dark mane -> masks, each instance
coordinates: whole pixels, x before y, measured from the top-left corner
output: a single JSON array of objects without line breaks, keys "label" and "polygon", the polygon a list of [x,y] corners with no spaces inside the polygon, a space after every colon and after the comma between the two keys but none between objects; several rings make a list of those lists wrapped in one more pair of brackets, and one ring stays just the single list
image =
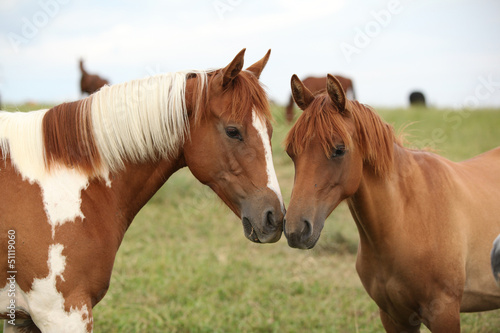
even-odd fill
[{"label": "dark mane", "polygon": [[[309,107],[299,118],[290,131],[285,141],[286,148],[296,154],[300,154],[313,137],[317,136],[327,157],[335,146],[335,141],[341,139],[348,149],[359,149],[365,162],[372,166],[378,174],[386,174],[392,167],[394,143],[400,145],[394,133],[393,127],[383,121],[372,108],[355,101],[347,100],[345,115],[341,115],[331,102],[328,94],[322,93],[316,97]],[[352,119],[355,127],[354,137],[350,136],[346,118]]]}]

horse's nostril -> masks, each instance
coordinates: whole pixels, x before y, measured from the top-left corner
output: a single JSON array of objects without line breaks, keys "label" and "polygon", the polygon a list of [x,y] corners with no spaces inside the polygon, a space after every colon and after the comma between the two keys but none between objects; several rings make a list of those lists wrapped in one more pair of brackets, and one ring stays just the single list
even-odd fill
[{"label": "horse's nostril", "polygon": [[250,222],[248,218],[247,217],[243,217],[242,222],[245,234],[249,235],[253,233],[253,227]]},{"label": "horse's nostril", "polygon": [[276,225],[273,212],[272,211],[268,211],[266,217],[266,227],[271,228],[276,228]]},{"label": "horse's nostril", "polygon": [[312,236],[313,230],[312,225],[308,220],[304,220],[304,228],[302,232],[302,238],[304,239],[308,239]]}]

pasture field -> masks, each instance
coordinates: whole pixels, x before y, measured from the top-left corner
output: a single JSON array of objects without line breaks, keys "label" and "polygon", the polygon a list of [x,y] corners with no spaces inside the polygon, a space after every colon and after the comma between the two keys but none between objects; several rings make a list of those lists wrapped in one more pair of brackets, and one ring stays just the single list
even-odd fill
[{"label": "pasture field", "polygon": [[[345,204],[341,204],[328,219],[317,246],[313,249],[306,251],[289,248],[284,236],[277,244],[253,244],[244,237],[241,222],[209,189],[198,182],[186,168],[174,174],[138,215],[128,231],[117,255],[109,291],[105,297],[94,309],[95,332],[336,332],[383,332],[376,306],[363,289],[355,270],[355,262],[358,237],[356,227]],[[406,129],[408,146],[427,147],[457,162],[500,145],[500,110],[452,111],[429,109],[378,109],[379,114],[397,129],[410,124]],[[273,150],[275,166],[285,202],[289,202],[294,176],[293,164],[284,151],[282,142],[290,127],[284,120],[284,108],[273,106],[274,121]],[[462,314],[462,332],[500,332],[500,310],[482,313]]]}]

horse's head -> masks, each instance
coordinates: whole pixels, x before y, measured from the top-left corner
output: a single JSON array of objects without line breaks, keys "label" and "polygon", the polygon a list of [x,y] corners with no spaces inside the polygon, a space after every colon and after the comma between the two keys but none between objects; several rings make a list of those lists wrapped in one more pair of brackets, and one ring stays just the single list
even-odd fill
[{"label": "horse's head", "polygon": [[258,79],[269,58],[270,52],[262,59],[243,71],[243,49],[227,67],[209,73],[203,96],[195,96],[198,77],[189,78],[186,89],[186,97],[190,121],[190,139],[184,144],[184,154],[186,163],[195,177],[203,183],[211,187],[236,215],[241,217],[246,237],[255,242],[277,242],[281,237],[284,213],[284,206],[272,159],[271,143],[272,127],[268,118],[271,118],[267,97]]},{"label": "horse's head", "polygon": [[314,247],[320,235],[325,220],[341,201],[355,193],[360,183],[363,165],[363,157],[356,143],[357,139],[356,128],[352,114],[346,107],[347,100],[341,85],[334,76],[328,75],[326,82],[326,91],[315,96],[304,85],[298,77],[294,75],[291,82],[293,96],[298,106],[304,111],[288,135],[286,141],[286,149],[295,166],[295,179],[290,204],[286,214],[284,231],[290,246],[303,249]]}]

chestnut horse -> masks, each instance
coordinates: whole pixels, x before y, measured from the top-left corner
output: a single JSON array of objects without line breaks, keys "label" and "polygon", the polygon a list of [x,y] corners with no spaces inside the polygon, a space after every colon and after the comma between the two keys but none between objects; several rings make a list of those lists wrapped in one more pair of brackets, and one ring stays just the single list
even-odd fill
[{"label": "chestnut horse", "polygon": [[360,278],[367,292],[380,308],[380,316],[387,332],[419,332],[422,322],[433,332],[460,332],[460,311],[471,312],[500,308],[500,290],[492,277],[489,256],[492,242],[500,232],[500,147],[467,161],[455,163],[433,153],[406,149],[397,141],[392,127],[387,124],[369,107],[347,99],[340,83],[329,74],[324,93],[314,96],[296,76],[292,76],[292,92],[298,105],[304,112],[286,137],[286,149],[295,164],[295,182],[285,220],[284,232],[291,247],[305,249],[311,248],[316,244],[326,219],[341,201],[346,199],[360,236],[356,266]]},{"label": "chestnut horse", "polygon": [[[325,89],[324,85],[325,77],[308,77],[303,80],[303,84],[314,94],[316,94]],[[349,92],[350,90],[352,99],[356,99],[352,80],[348,78],[338,75],[334,75],[341,84],[345,92]],[[293,95],[291,95],[288,105],[287,104],[285,115],[286,115],[286,119],[290,124],[293,120],[294,116],[294,102]]]},{"label": "chestnut horse", "polygon": [[90,95],[97,91],[104,86],[110,83],[105,79],[104,79],[97,75],[87,73],[83,65],[83,59],[80,59],[79,66],[81,71],[81,75],[80,86],[82,94],[86,93]]},{"label": "chestnut horse", "polygon": [[164,74],[107,87],[85,99],[30,113],[0,113],[0,248],[2,261],[0,279],[7,283],[0,292],[0,303],[6,331],[37,332],[91,332],[93,327],[92,308],[106,295],[116,253],[127,229],[137,213],[174,172],[186,166],[198,180],[212,188],[234,213],[242,219],[244,232],[251,241],[264,243],[277,241],[281,238],[284,207],[272,161],[270,111],[266,95],[258,80],[270,54],[243,71],[243,49],[226,68],[213,71],[188,71]]}]

